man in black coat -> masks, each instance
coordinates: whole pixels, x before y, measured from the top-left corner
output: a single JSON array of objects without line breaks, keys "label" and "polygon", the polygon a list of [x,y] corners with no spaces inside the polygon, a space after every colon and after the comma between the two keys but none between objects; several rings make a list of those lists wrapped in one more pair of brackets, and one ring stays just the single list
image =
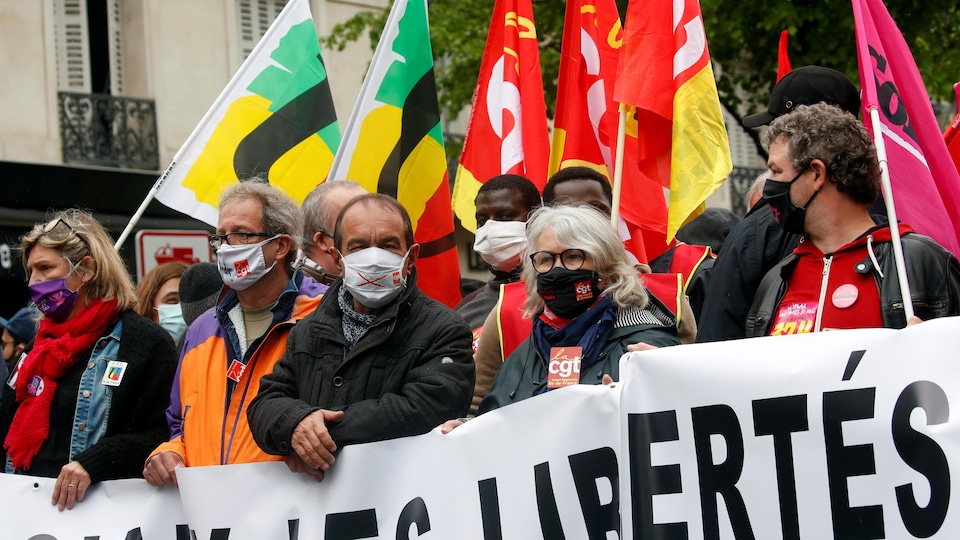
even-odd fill
[{"label": "man in black coat", "polygon": [[[761,199],[749,212],[745,218],[731,230],[724,243],[724,249],[715,261],[701,311],[698,317],[697,343],[746,338],[746,319],[762,277],[797,246],[800,236],[785,232],[777,223],[766,201]],[[819,66],[805,66],[793,70],[779,81],[772,92],[768,110],[743,118],[743,125],[748,128],[754,128],[768,124],[776,118],[792,111],[799,105],[809,105],[823,102],[836,105],[857,117],[860,107],[859,92],[848,78],[836,70]]]},{"label": "man in black coat", "polygon": [[260,392],[249,407],[248,418],[254,439],[266,453],[285,456],[289,469],[314,476],[319,481],[335,460],[334,452],[344,445],[423,434],[447,420],[465,415],[470,405],[475,375],[472,357],[471,332],[461,317],[445,306],[425,296],[416,286],[415,263],[421,247],[413,242],[413,230],[408,213],[394,198],[372,193],[350,200],[339,213],[333,237],[342,278],[328,290],[317,309],[294,327],[287,341],[287,351],[271,373],[261,379]]}]

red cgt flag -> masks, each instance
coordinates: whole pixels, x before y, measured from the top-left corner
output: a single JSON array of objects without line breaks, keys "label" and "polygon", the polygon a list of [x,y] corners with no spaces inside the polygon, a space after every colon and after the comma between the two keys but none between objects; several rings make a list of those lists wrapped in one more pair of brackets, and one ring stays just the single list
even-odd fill
[{"label": "red cgt flag", "polygon": [[788,30],[783,30],[780,35],[778,51],[778,71],[777,80],[778,82],[788,73],[792,70],[791,64],[788,53],[788,38],[789,34]]},{"label": "red cgt flag", "polygon": [[[612,98],[623,36],[620,18],[614,0],[569,0],[566,6],[550,167],[550,174],[570,166],[584,166],[592,168],[612,179],[618,127],[618,103]],[[626,141],[620,216],[631,215],[621,223],[620,232],[627,248],[639,261],[648,262],[666,249],[667,207],[661,184],[639,174],[637,163],[638,142],[636,121],[631,114]]]},{"label": "red cgt flag", "polygon": [[487,180],[502,173],[519,174],[533,181],[541,191],[546,182],[549,153],[549,141],[538,45],[531,0],[496,0],[493,12],[453,193],[453,207],[463,226],[472,231],[476,230],[474,199],[480,187]]},{"label": "red cgt flag", "polygon": [[[676,0],[672,2],[653,0],[630,0],[614,99],[637,107],[638,143],[638,164],[640,173],[669,191],[669,213],[666,238],[671,241],[678,228],[690,217],[699,213],[706,198],[720,186],[732,169],[729,145],[709,56],[698,0]],[[638,219],[629,204],[623,203],[621,209],[627,222]],[[628,184],[624,182],[622,198],[628,197]]]}]

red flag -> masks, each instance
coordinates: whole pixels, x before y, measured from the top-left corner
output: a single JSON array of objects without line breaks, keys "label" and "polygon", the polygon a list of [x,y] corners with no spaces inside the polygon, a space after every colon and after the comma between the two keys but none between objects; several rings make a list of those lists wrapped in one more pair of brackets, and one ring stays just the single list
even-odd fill
[{"label": "red flag", "polygon": [[[631,0],[628,6],[627,19],[614,100],[637,106],[638,140],[638,164],[640,173],[669,191],[670,198],[667,237],[670,241],[679,227],[690,217],[699,213],[707,196],[719,187],[732,169],[729,146],[709,56],[698,0],[677,0],[670,2],[651,0]],[[636,219],[628,205],[622,205],[625,219],[630,222]],[[629,185],[624,182],[622,197],[627,197]]]},{"label": "red flag", "polygon": [[495,4],[457,174],[453,197],[454,210],[465,228],[476,231],[474,199],[481,185],[494,176],[509,173],[522,175],[534,182],[541,191],[546,182],[549,151],[549,141],[538,45],[533,19],[531,0],[497,0]]},{"label": "red flag", "polygon": [[[618,103],[612,98],[622,40],[621,21],[614,0],[571,0],[567,2],[562,45],[550,166],[550,173],[571,166],[585,166],[599,171],[610,179],[613,171],[618,127]],[[666,249],[667,204],[660,184],[640,175],[637,160],[636,120],[631,114],[631,123],[628,127],[623,176],[624,189],[621,198],[621,216],[628,213],[633,219],[623,221],[620,232],[627,248],[640,262],[648,262]]]},{"label": "red flag", "polygon": [[898,218],[908,223],[918,232],[930,236],[955,255],[960,254],[960,175],[948,152],[932,109],[926,89],[913,57],[902,35],[880,0],[853,0],[860,77],[865,124],[871,132],[874,128],[868,120],[870,109],[878,109],[888,160],[888,167]]},{"label": "red flag", "polygon": [[788,73],[792,70],[792,69],[788,53],[788,37],[789,33],[788,30],[783,30],[780,36],[778,52],[778,68],[777,83]]}]

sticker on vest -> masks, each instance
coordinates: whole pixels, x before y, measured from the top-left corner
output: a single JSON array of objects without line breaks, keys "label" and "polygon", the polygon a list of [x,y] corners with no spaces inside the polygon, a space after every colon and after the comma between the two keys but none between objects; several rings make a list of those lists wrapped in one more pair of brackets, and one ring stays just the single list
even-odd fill
[{"label": "sticker on vest", "polygon": [[27,393],[32,396],[38,396],[43,393],[44,387],[44,383],[42,378],[38,376],[33,376],[30,380],[27,385]]},{"label": "sticker on vest", "polygon": [[239,383],[246,366],[239,361],[234,359],[231,364],[226,374],[227,377],[235,382]]},{"label": "sticker on vest", "polygon": [[837,288],[832,295],[832,302],[834,306],[840,309],[848,308],[854,304],[858,298],[859,294],[858,288],[852,284],[844,284]]},{"label": "sticker on vest", "polygon": [[20,356],[13,370],[12,374],[8,377],[7,384],[10,388],[15,388],[15,385],[19,372],[23,365],[27,355],[24,351]]},{"label": "sticker on vest", "polygon": [[474,354],[476,353],[479,340],[482,331],[482,327],[472,330],[473,341],[472,339],[472,349]]},{"label": "sticker on vest", "polygon": [[582,347],[552,347],[550,351],[550,361],[548,365],[548,376],[547,387],[553,389],[578,384],[580,377]]},{"label": "sticker on vest", "polygon": [[103,385],[116,387],[120,385],[123,377],[127,368],[127,362],[117,361],[110,361],[107,366],[107,369],[101,382]]},{"label": "sticker on vest", "polygon": [[775,336],[809,333],[813,331],[814,324],[817,313],[817,301],[799,302],[781,306],[775,321],[775,325],[770,335]]}]

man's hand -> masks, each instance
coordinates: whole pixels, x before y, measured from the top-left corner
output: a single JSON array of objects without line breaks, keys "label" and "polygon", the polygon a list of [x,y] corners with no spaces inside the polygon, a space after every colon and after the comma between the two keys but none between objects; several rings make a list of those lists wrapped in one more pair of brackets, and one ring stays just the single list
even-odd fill
[{"label": "man's hand", "polygon": [[308,465],[295,453],[291,453],[283,459],[287,465],[289,470],[295,473],[302,473],[314,477],[317,482],[322,482],[324,478],[324,470],[313,468]]},{"label": "man's hand", "polygon": [[447,421],[440,425],[441,433],[445,434],[449,433],[461,425],[465,423],[463,419],[453,419]]},{"label": "man's hand", "polygon": [[649,344],[642,342],[637,343],[628,345],[626,349],[630,352],[634,352],[652,350],[658,349],[659,347]]},{"label": "man's hand", "polygon": [[61,471],[56,480],[51,501],[51,505],[56,505],[60,511],[73,508],[75,503],[83,500],[85,492],[90,485],[92,481],[89,475],[83,466],[76,461],[72,461],[62,467]]},{"label": "man's hand", "polygon": [[320,469],[326,472],[335,460],[333,454],[338,448],[332,439],[326,426],[327,423],[340,421],[344,415],[343,411],[333,411],[320,409],[307,416],[295,427],[291,440],[291,447],[307,466],[315,470]]},{"label": "man's hand", "polygon": [[149,484],[159,487],[165,484],[173,484],[178,486],[175,467],[185,466],[183,459],[176,452],[166,451],[158,454],[147,460],[144,467],[143,475]]}]

